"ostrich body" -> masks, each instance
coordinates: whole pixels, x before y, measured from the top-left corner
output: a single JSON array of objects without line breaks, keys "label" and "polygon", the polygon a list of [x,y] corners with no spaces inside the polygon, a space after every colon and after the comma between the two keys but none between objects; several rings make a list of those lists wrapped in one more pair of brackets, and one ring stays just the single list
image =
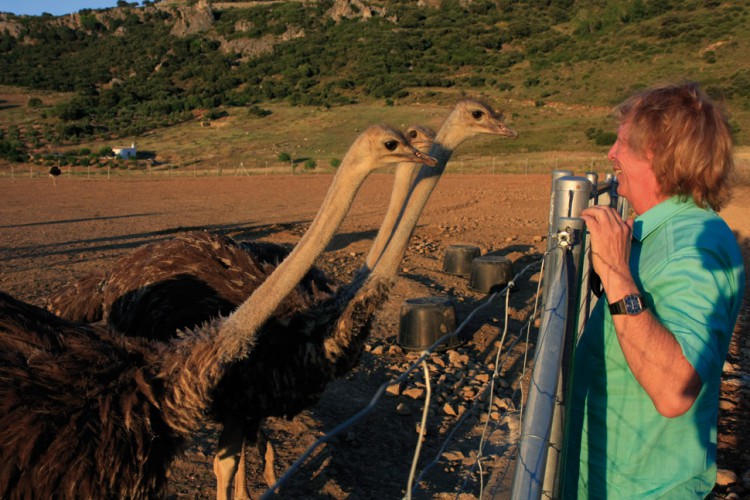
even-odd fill
[{"label": "ostrich body", "polygon": [[165,496],[167,469],[195,431],[199,429],[221,379],[233,363],[251,354],[257,342],[258,330],[305,275],[341,223],[361,183],[372,170],[381,164],[408,160],[427,163],[435,161],[410,147],[401,134],[387,127],[369,127],[352,145],[337,173],[319,211],[300,243],[263,283],[229,317],[209,323],[200,329],[182,332],[180,337],[168,342],[125,336],[105,328],[67,321],[0,292],[0,498],[146,498]]},{"label": "ostrich body", "polygon": [[[60,317],[74,321],[94,322],[104,320],[108,327],[125,335],[164,340],[174,338],[177,331],[198,326],[213,318],[229,314],[251,294],[289,253],[286,248],[272,243],[246,242],[239,244],[232,238],[203,231],[193,231],[170,239],[145,245],[118,259],[104,270],[95,270],[82,278],[63,287],[47,299],[46,308]],[[295,294],[294,300],[283,301],[280,309],[301,307],[332,294],[335,283],[313,266],[300,283],[303,293]]]}]

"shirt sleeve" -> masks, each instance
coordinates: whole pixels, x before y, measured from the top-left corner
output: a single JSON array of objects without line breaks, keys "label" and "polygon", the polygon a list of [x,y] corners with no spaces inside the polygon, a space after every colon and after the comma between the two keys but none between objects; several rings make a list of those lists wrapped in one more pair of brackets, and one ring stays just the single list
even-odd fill
[{"label": "shirt sleeve", "polygon": [[730,273],[716,253],[704,251],[700,253],[695,251],[673,256],[653,278],[645,293],[650,299],[654,313],[663,325],[674,335],[687,359],[696,370],[704,382],[720,375],[734,326],[732,310],[733,299]]}]

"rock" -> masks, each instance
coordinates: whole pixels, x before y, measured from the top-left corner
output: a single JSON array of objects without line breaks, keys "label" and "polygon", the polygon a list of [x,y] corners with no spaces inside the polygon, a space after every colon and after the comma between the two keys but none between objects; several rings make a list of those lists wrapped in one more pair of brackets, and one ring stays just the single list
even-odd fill
[{"label": "rock", "polygon": [[728,469],[717,469],[717,475],[716,484],[721,487],[726,487],[730,485],[734,484],[738,482],[738,478],[737,474],[732,471]]},{"label": "rock", "polygon": [[455,409],[448,403],[446,403],[443,407],[443,412],[447,415],[453,416],[457,416],[457,413]]},{"label": "rock", "polygon": [[420,388],[408,388],[402,392],[402,395],[409,397],[416,400],[417,399],[421,399],[424,397],[425,391],[424,389]]},{"label": "rock", "polygon": [[199,0],[195,5],[177,8],[177,19],[171,31],[172,36],[183,37],[193,35],[208,30],[214,24],[214,17],[208,1],[204,0]]},{"label": "rock", "polygon": [[725,399],[720,399],[719,406],[720,410],[725,411],[733,410],[736,406],[734,403]]},{"label": "rock", "polygon": [[473,388],[469,387],[464,387],[461,392],[462,392],[462,396],[464,400],[470,401],[474,399],[475,398],[477,393],[476,392]]},{"label": "rock", "polygon": [[462,366],[469,362],[469,357],[466,355],[452,349],[449,353],[449,362],[453,365],[458,366]]},{"label": "rock", "polygon": [[403,353],[403,351],[399,346],[395,345],[391,345],[388,350],[388,354],[391,355],[399,355]]},{"label": "rock", "polygon": [[462,461],[465,457],[463,453],[459,451],[455,451],[453,452],[444,452],[442,455],[443,458],[450,461]]},{"label": "rock", "polygon": [[399,396],[400,394],[400,385],[401,384],[397,383],[396,384],[392,384],[387,387],[386,390],[386,394],[390,396]]},{"label": "rock", "polygon": [[515,406],[511,399],[507,398],[502,398],[495,396],[493,399],[493,407],[501,411],[514,410]]},{"label": "rock", "polygon": [[397,414],[402,415],[410,415],[411,413],[411,409],[407,404],[403,403],[399,403],[396,409]]}]

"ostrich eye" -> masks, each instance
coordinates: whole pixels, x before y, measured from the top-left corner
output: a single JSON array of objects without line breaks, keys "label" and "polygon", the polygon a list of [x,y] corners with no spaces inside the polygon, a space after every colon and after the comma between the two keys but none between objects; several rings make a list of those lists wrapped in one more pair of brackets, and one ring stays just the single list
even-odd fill
[{"label": "ostrich eye", "polygon": [[484,112],[479,110],[476,110],[472,112],[472,116],[476,119],[478,120],[482,118],[484,116]]},{"label": "ostrich eye", "polygon": [[408,135],[409,135],[410,138],[416,138],[417,136],[417,132],[413,130],[411,130]]},{"label": "ostrich eye", "polygon": [[391,140],[384,143],[385,148],[390,151],[394,151],[398,147],[398,143],[399,144],[397,140]]}]

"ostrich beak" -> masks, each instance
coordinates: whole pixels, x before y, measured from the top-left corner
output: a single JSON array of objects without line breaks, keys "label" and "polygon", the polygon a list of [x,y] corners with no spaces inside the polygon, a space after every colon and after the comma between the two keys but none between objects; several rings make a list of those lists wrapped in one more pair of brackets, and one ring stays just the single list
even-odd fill
[{"label": "ostrich beak", "polygon": [[428,166],[436,166],[438,162],[437,163],[437,159],[434,158],[423,153],[418,150],[415,149],[414,152],[415,156],[419,159],[419,162],[424,164]]},{"label": "ostrich beak", "polygon": [[499,135],[513,139],[518,137],[519,135],[517,132],[509,128],[504,126],[498,131]]}]

